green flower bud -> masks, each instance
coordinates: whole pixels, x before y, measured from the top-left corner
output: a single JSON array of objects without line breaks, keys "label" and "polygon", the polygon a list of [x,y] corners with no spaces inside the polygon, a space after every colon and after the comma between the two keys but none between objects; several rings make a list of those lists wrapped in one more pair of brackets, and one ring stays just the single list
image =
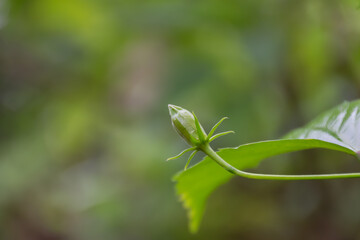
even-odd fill
[{"label": "green flower bud", "polygon": [[[175,129],[178,133],[186,142],[192,146],[198,146],[204,143],[206,138],[206,134],[204,130],[200,124],[197,121],[196,117],[190,112],[187,110],[177,106],[169,104],[168,106],[170,115],[171,117],[172,124]],[[196,125],[198,124],[198,128]]]}]

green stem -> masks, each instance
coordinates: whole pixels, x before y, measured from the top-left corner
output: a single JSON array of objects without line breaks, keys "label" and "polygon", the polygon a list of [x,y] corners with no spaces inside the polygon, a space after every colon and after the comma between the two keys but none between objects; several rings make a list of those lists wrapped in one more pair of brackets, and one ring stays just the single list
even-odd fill
[{"label": "green stem", "polygon": [[228,163],[223,159],[211,148],[209,144],[205,144],[199,148],[221,166],[226,170],[233,174],[244,177],[249,178],[255,179],[276,180],[307,180],[324,179],[328,179],[351,178],[360,178],[360,173],[355,173],[333,174],[325,174],[303,175],[285,175],[265,174],[251,173],[239,170]]}]

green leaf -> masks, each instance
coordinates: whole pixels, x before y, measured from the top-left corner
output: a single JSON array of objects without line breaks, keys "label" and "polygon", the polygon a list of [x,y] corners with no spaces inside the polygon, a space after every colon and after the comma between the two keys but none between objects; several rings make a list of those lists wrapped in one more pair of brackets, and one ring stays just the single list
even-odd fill
[{"label": "green leaf", "polygon": [[[245,169],[257,166],[259,162],[267,158],[277,155],[306,149],[319,148],[334,150],[356,156],[360,149],[360,100],[349,103],[350,102],[346,102],[320,116],[304,127],[296,130],[285,136],[284,139],[258,142],[242,145],[236,148],[228,148],[220,150],[218,154],[230,164],[239,169]],[[178,173],[174,178],[176,182],[176,190],[184,206],[187,210],[189,219],[189,226],[192,233],[198,230],[205,208],[206,201],[211,192],[234,176],[218,165],[207,156],[204,160],[183,172]]]}]

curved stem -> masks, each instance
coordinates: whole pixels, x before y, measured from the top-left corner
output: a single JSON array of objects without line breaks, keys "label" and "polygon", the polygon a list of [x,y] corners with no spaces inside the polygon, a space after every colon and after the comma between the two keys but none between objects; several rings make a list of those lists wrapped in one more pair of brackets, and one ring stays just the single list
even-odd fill
[{"label": "curved stem", "polygon": [[269,174],[265,174],[251,173],[239,170],[228,163],[223,159],[211,148],[209,144],[205,144],[199,148],[221,166],[226,170],[231,173],[240,176],[248,178],[256,179],[273,180],[307,180],[324,179],[328,179],[351,178],[360,178],[360,173],[355,173],[333,174],[324,174],[302,175],[283,175]]}]

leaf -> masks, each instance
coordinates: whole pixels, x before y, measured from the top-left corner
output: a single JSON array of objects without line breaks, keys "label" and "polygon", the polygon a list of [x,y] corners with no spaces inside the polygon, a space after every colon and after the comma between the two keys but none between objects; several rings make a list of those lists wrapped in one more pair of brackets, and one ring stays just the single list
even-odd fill
[{"label": "leaf", "polygon": [[[281,154],[302,150],[316,148],[320,148],[334,150],[356,156],[360,149],[360,100],[349,103],[350,102],[346,102],[331,110],[323,114],[307,125],[292,132],[285,136],[284,139],[258,142],[242,145],[236,148],[227,148],[217,151],[219,155],[230,164],[239,169],[245,169],[257,166],[259,162],[267,158]],[[205,208],[206,201],[211,192],[234,176],[215,163],[211,158],[205,156],[204,160],[185,171],[179,173],[173,178],[176,183],[176,191],[188,213],[190,231],[195,232],[198,230]]]}]

